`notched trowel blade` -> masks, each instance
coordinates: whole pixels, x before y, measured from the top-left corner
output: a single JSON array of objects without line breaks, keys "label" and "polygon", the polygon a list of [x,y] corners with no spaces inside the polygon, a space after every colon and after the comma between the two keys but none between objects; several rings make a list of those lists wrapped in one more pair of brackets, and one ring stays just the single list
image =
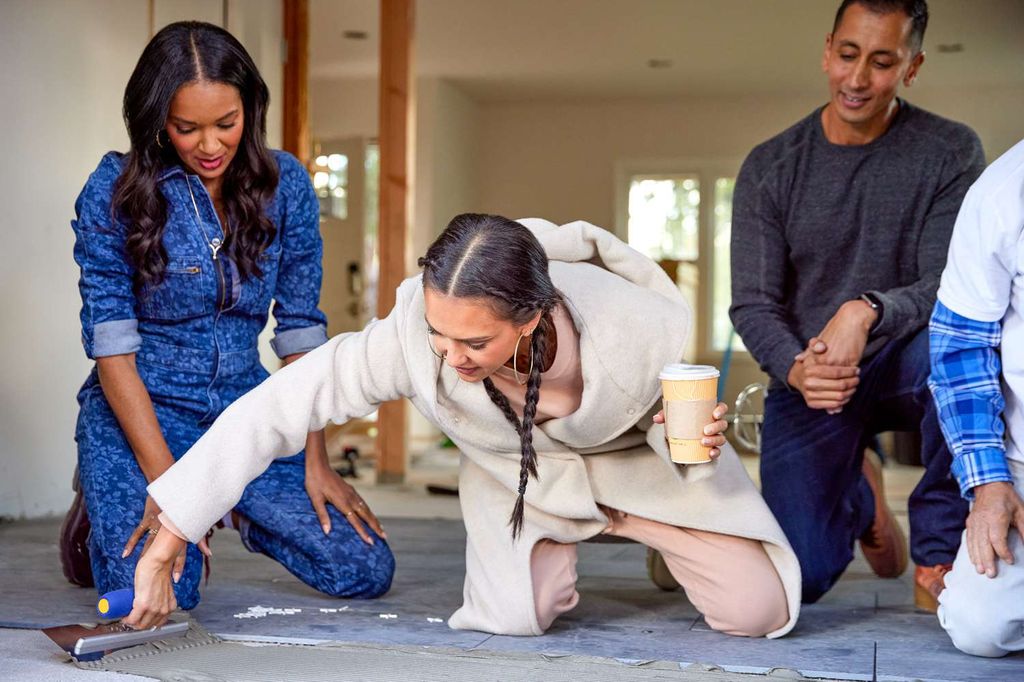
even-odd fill
[{"label": "notched trowel blade", "polygon": [[145,630],[137,630],[127,629],[120,621],[103,624],[78,624],[59,626],[43,629],[44,633],[61,648],[80,661],[96,660],[113,651],[155,641],[181,636],[189,630],[188,620],[180,621],[170,620],[162,626]]}]

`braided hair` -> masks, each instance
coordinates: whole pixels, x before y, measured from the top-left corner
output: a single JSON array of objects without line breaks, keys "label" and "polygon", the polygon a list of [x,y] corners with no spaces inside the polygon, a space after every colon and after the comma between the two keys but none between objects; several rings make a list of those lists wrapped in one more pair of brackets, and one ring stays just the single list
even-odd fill
[{"label": "braided hair", "polygon": [[509,522],[514,540],[521,534],[524,517],[524,499],[529,477],[538,478],[537,457],[533,444],[533,429],[550,327],[547,316],[561,299],[548,274],[548,258],[535,236],[521,224],[500,216],[481,214],[462,214],[455,217],[419,261],[424,270],[424,285],[448,296],[480,299],[489,302],[497,316],[516,325],[523,325],[541,312],[541,322],[530,336],[530,365],[522,419],[515,413],[508,400],[488,377],[482,381],[491,400],[501,411],[520,437],[521,454],[518,496]]}]

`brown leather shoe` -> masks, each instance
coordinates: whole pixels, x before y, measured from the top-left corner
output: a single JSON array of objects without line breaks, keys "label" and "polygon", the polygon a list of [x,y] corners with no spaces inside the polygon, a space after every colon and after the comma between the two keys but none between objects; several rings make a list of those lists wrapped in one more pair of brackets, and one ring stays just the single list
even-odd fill
[{"label": "brown leather shoe", "polygon": [[872,525],[860,538],[860,545],[867,561],[876,575],[883,578],[894,578],[900,576],[906,569],[908,561],[908,552],[906,538],[885,499],[881,463],[874,451],[866,451],[863,460],[862,471],[873,493],[875,502],[875,517]]},{"label": "brown leather shoe", "polygon": [[945,576],[952,568],[952,564],[940,564],[933,566],[916,566],[914,577],[914,592],[915,606],[919,609],[935,613],[938,606],[938,598],[945,587],[944,580]]},{"label": "brown leather shoe", "polygon": [[94,582],[88,548],[88,538],[91,528],[87,514],[79,481],[78,469],[76,465],[72,483],[72,487],[76,494],[69,510],[61,526],[59,540],[60,557],[63,572],[66,578],[71,584],[83,587],[94,587]]},{"label": "brown leather shoe", "polygon": [[661,553],[651,548],[647,548],[647,567],[649,577],[654,584],[662,590],[667,591],[674,591],[680,587],[679,583],[671,573]]}]

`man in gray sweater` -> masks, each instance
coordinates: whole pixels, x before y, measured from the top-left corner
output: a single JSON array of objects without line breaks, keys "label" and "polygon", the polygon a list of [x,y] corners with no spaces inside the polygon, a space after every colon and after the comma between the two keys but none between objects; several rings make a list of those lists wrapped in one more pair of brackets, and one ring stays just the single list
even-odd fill
[{"label": "man in gray sweater", "polygon": [[762,439],[761,476],[763,493],[802,562],[804,601],[814,602],[829,590],[852,559],[854,540],[859,540],[868,561],[878,576],[897,577],[907,566],[907,543],[884,499],[880,463],[864,446],[881,430],[921,430],[924,476],[909,500],[912,556],[915,562],[915,602],[934,611],[944,574],[956,555],[967,509],[950,474],[950,459],[926,384],[929,371],[927,327],[957,210],[968,188],[985,167],[979,138],[967,127],[922,110],[897,97],[899,87],[912,85],[925,58],[921,47],[928,16],[926,0],[844,0],[826,42],[823,63],[831,94],[828,103],[789,129],[755,148],[744,162],[735,188],[732,245],[732,322],[753,356],[771,377]]}]

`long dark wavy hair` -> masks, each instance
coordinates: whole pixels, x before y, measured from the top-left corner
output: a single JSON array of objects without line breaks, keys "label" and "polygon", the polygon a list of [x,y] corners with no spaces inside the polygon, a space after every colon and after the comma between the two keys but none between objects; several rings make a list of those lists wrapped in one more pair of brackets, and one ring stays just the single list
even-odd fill
[{"label": "long dark wavy hair", "polygon": [[242,141],[223,178],[222,199],[230,228],[225,249],[231,254],[243,278],[262,274],[257,261],[263,250],[276,238],[276,228],[264,211],[272,199],[279,180],[277,166],[266,145],[266,117],[270,93],[250,56],[236,38],[220,27],[204,22],[187,21],[170,24],[157,33],[145,48],[127,84],[123,102],[123,115],[131,143],[125,168],[118,181],[111,204],[116,216],[127,225],[126,255],[135,269],[135,290],[161,283],[168,261],[162,238],[167,217],[167,201],[157,187],[157,177],[166,167],[181,163],[166,134],[165,127],[172,97],[185,84],[202,81],[222,83],[236,88],[243,102],[244,122]]},{"label": "long dark wavy hair", "polygon": [[561,299],[549,276],[547,255],[534,235],[520,223],[497,215],[462,214],[455,217],[419,261],[424,270],[423,285],[447,296],[487,300],[500,318],[521,326],[541,312],[542,320],[530,337],[531,369],[528,376],[522,420],[518,417],[507,399],[487,377],[483,383],[488,395],[520,436],[521,456],[518,496],[510,520],[514,540],[521,533],[524,514],[524,498],[529,476],[538,477],[537,460],[532,435],[550,326],[549,313]]}]

